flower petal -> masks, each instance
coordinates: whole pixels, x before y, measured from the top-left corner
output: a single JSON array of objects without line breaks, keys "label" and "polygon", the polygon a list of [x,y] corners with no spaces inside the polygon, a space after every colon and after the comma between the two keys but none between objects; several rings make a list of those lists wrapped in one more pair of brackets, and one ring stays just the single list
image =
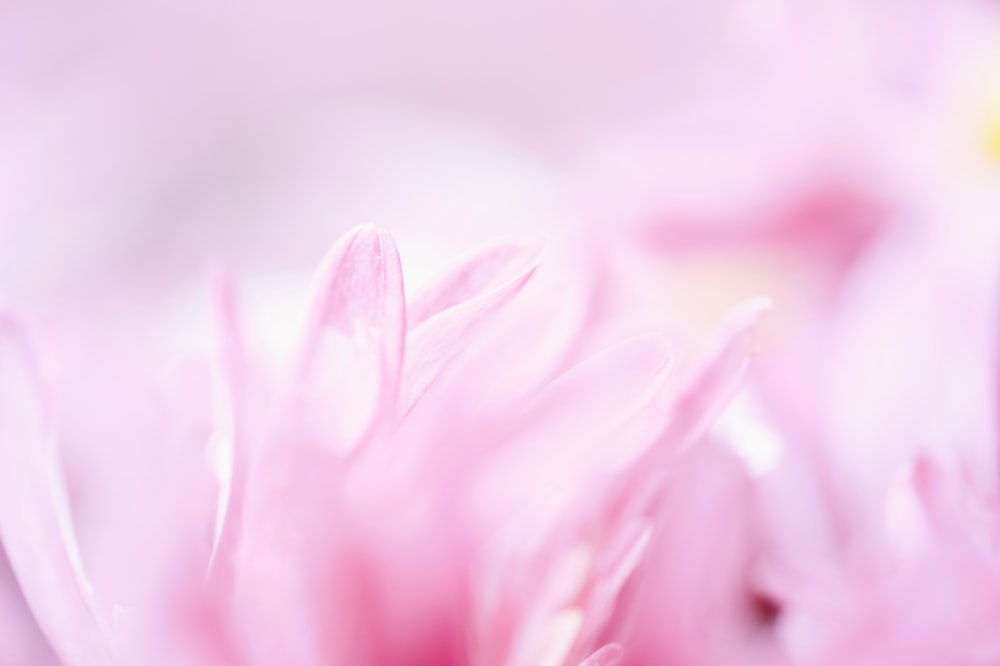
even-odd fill
[{"label": "flower petal", "polygon": [[619,663],[623,655],[622,646],[612,643],[603,647],[582,662],[581,666],[614,666]]},{"label": "flower petal", "polygon": [[631,427],[632,419],[643,413],[662,388],[672,366],[672,350],[669,342],[658,336],[646,336],[618,345],[579,364],[555,380],[538,395],[533,404],[517,421],[518,429],[511,444],[491,458],[476,493],[494,511],[512,504],[530,508],[530,523],[540,530],[535,536],[542,539],[555,519],[580,492],[585,492],[593,478],[605,476],[623,460],[631,460],[656,438],[658,431]]},{"label": "flower petal", "polygon": [[369,434],[378,417],[394,410],[402,361],[406,315],[401,265],[395,244],[388,234],[371,226],[363,226],[349,233],[331,250],[321,277],[311,323],[307,331],[302,358],[302,387],[307,418],[325,443],[342,452],[351,450]]},{"label": "flower petal", "polygon": [[113,664],[114,660],[108,628],[98,609],[78,555],[54,439],[45,413],[38,376],[26,344],[17,326],[9,320],[0,320],[0,534],[27,601],[54,649],[65,663],[82,666]]},{"label": "flower petal", "polygon": [[[470,335],[475,328],[489,321],[492,315],[500,310],[518,294],[534,273],[538,259],[527,260],[522,251],[512,258],[517,260],[515,267],[509,262],[504,262],[506,280],[491,290],[459,303],[448,306],[413,329],[407,340],[407,359],[404,369],[401,390],[400,412],[405,414],[439,376],[450,362],[469,346]],[[458,271],[452,283],[438,289],[435,302],[438,307],[445,302],[455,303],[460,291],[466,296],[474,282],[478,283],[483,276],[475,270],[477,264],[468,264]],[[483,260],[488,268],[495,269],[496,257],[487,254]],[[504,257],[509,253],[502,247],[496,253]],[[494,276],[495,271],[490,270],[490,277]]]},{"label": "flower petal", "polygon": [[538,263],[539,249],[533,246],[519,245],[498,245],[482,251],[418,292],[408,305],[407,314],[411,328],[446,309],[500,288],[514,281],[524,274],[532,272]]},{"label": "flower petal", "polygon": [[773,308],[768,298],[758,298],[746,302],[732,310],[715,334],[706,351],[695,360],[675,396],[667,437],[672,443],[673,450],[684,447],[700,437],[732,399],[741,386],[754,353],[754,341],[755,329],[762,316]]},{"label": "flower petal", "polygon": [[237,292],[234,283],[226,276],[217,283],[215,304],[219,340],[218,344],[216,376],[213,383],[213,429],[209,445],[217,464],[215,470],[219,485],[214,539],[210,563],[211,572],[218,581],[220,572],[223,588],[229,585],[231,573],[231,561],[238,539],[250,453],[243,421],[247,407],[248,373],[246,351],[240,326]]}]

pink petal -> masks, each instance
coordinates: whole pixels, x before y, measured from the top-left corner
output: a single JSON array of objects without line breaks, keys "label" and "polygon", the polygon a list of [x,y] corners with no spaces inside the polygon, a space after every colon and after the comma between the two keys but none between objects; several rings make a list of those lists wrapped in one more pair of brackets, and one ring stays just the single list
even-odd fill
[{"label": "pink petal", "polygon": [[[657,336],[648,336],[627,342],[596,355],[566,372],[541,392],[526,411],[514,422],[520,431],[509,445],[489,462],[486,475],[477,492],[493,509],[513,503],[531,508],[532,520],[539,527],[556,514],[597,476],[603,476],[626,460],[630,460],[654,439],[657,433],[627,428],[629,421],[659,395],[672,366],[672,349],[667,341]],[[568,456],[566,445],[573,447]]]},{"label": "pink petal", "polygon": [[5,553],[0,549],[0,664],[30,664],[34,666],[41,666],[55,663],[55,657],[34,617],[27,606]]},{"label": "pink petal", "polygon": [[741,648],[737,633],[745,619],[745,576],[752,545],[752,487],[739,465],[725,453],[712,446],[702,446],[693,450],[670,488],[660,512],[658,524],[641,570],[643,584],[633,588],[634,624],[624,627],[629,636],[627,664],[671,663],[712,664],[732,663]]},{"label": "pink petal", "polygon": [[676,401],[672,413],[672,421],[668,430],[668,438],[678,445],[683,446],[700,436],[728,404],[742,384],[754,352],[754,341],[755,329],[762,316],[772,308],[770,301],[765,298],[757,298],[743,304],[732,311],[717,331],[706,352],[702,353],[686,375],[686,379],[676,394]]},{"label": "pink petal", "polygon": [[620,645],[612,643],[604,646],[585,660],[580,666],[614,666],[619,663],[623,655],[623,651]]},{"label": "pink petal", "polygon": [[463,302],[494,291],[525,274],[533,271],[538,264],[538,247],[517,245],[498,245],[477,254],[420,291],[408,302],[407,315],[411,328],[440,312]]},{"label": "pink petal", "polygon": [[114,663],[108,628],[101,617],[78,556],[53,433],[47,420],[38,376],[23,336],[13,322],[3,319],[0,323],[0,534],[27,601],[55,650],[67,664],[101,665]]},{"label": "pink petal", "polygon": [[575,655],[588,646],[581,644],[580,628],[588,621],[585,608],[572,609],[591,576],[590,553],[604,554],[599,532],[604,528],[590,518],[605,496],[604,485],[614,470],[656,440],[661,428],[632,428],[629,423],[660,395],[671,366],[671,347],[663,338],[652,336],[629,341],[588,359],[560,377],[538,395],[531,406],[512,423],[514,439],[484,463],[473,491],[474,528],[486,531],[482,537],[499,546],[475,583],[475,591],[483,615],[479,620],[482,644],[489,653],[510,649],[514,663],[529,663],[553,651]]},{"label": "pink petal", "polygon": [[[444,370],[450,361],[467,348],[474,329],[489,322],[492,316],[499,311],[517,295],[534,273],[537,266],[535,252],[528,256],[525,250],[518,248],[516,254],[511,248],[501,247],[494,253],[488,253],[481,256],[482,263],[471,262],[463,267],[443,286],[434,291],[436,308],[448,303],[445,310],[440,311],[413,328],[407,339],[407,358],[402,379],[400,412],[405,414]],[[474,284],[478,286],[485,274],[496,278],[498,256],[506,259],[502,266],[506,280],[490,290],[460,302],[457,297],[470,295]]]},{"label": "pink petal", "polygon": [[213,399],[213,430],[211,443],[216,446],[220,469],[216,470],[219,484],[215,539],[211,559],[212,575],[224,572],[223,585],[228,586],[231,575],[232,558],[239,538],[239,524],[242,514],[245,488],[250,456],[248,433],[244,431],[245,413],[248,408],[248,368],[242,332],[240,326],[236,287],[229,278],[222,278],[216,286],[216,314],[219,333],[219,365]]},{"label": "pink petal", "polygon": [[312,319],[303,348],[302,383],[307,417],[326,444],[340,451],[350,450],[368,435],[379,416],[391,413],[395,406],[403,354],[406,317],[402,273],[396,245],[386,233],[370,226],[358,228],[344,236],[330,252],[321,275]]}]

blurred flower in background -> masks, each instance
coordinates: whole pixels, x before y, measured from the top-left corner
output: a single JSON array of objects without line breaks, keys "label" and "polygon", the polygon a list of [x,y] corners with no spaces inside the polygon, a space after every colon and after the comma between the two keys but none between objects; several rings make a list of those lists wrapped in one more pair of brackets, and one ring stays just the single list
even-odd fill
[{"label": "blurred flower in background", "polygon": [[[28,430],[53,429],[58,443],[3,425],[7,482],[0,528],[12,567],[0,567],[0,664],[109,663],[194,662],[572,664],[682,664],[994,663],[1000,659],[997,533],[1000,282],[1000,7],[985,0],[676,0],[374,3],[19,1],[0,3],[0,305],[23,324],[5,325],[0,412]],[[453,368],[419,411],[381,394],[381,383],[415,364]],[[720,328],[722,314],[761,294],[775,303],[754,347],[755,363],[737,391],[751,318],[744,309]],[[624,406],[635,377],[655,378],[665,356],[676,357],[680,376],[636,415]],[[327,288],[340,341],[317,362],[304,313],[322,308]],[[352,232],[341,248],[378,241],[384,255],[349,250],[318,287],[309,280],[334,241],[362,222],[385,230]],[[636,472],[621,457],[644,448],[674,451]],[[294,487],[265,511],[242,488]],[[669,338],[672,351],[615,345],[651,333]],[[369,308],[405,308],[405,322],[371,321]],[[405,337],[402,369],[375,343]],[[271,459],[277,441],[325,453]],[[363,431],[369,455],[314,444],[356,440]],[[273,464],[275,479],[249,483],[238,471]],[[80,544],[79,564],[63,560],[67,532]],[[578,374],[579,396],[546,399]],[[49,490],[16,485],[34,469]],[[441,270],[470,255],[480,257],[443,279]],[[667,431],[653,438],[647,417]]]}]

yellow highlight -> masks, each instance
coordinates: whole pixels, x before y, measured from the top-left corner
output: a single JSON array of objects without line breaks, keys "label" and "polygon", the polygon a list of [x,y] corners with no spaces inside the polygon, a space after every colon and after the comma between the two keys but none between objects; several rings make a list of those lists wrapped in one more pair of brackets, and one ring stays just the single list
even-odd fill
[{"label": "yellow highlight", "polygon": [[954,102],[959,121],[967,123],[965,143],[974,151],[973,159],[993,171],[1000,163],[1000,24],[989,44],[983,44],[963,60],[963,66],[958,69]]},{"label": "yellow highlight", "polygon": [[1000,161],[1000,107],[993,108],[989,116],[986,131],[986,145],[989,157],[993,160]]}]

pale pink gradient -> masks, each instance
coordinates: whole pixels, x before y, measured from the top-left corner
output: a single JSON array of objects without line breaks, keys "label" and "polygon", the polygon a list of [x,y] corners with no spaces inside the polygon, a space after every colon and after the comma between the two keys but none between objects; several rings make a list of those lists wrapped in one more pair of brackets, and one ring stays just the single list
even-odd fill
[{"label": "pale pink gradient", "polygon": [[[0,444],[0,664],[451,664],[548,666],[991,664],[1000,661],[997,456],[1000,358],[1000,11],[988,0],[626,0],[376,3],[15,0],[0,4],[0,312]],[[759,336],[750,335],[767,304],[776,304]]]}]

